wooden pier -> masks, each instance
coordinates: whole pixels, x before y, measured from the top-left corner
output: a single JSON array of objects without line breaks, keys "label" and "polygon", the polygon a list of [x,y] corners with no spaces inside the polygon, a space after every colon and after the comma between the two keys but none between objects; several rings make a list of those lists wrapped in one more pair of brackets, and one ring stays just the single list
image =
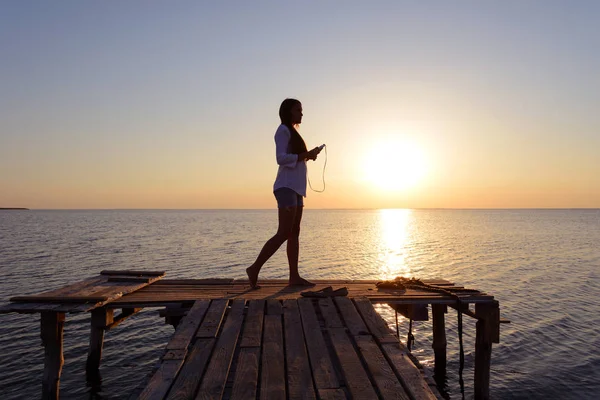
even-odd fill
[{"label": "wooden pier", "polygon": [[42,398],[58,399],[63,361],[63,326],[67,313],[91,312],[90,343],[86,371],[90,380],[98,374],[105,332],[145,307],[162,307],[161,315],[176,328],[153,373],[134,397],[141,399],[434,399],[441,397],[434,383],[413,361],[413,357],[372,306],[376,303],[386,303],[411,320],[428,319],[428,304],[432,309],[435,370],[446,370],[446,342],[444,316],[448,306],[460,309],[463,314],[477,319],[474,388],[476,399],[489,399],[490,366],[492,343],[499,343],[499,304],[493,297],[482,292],[465,289],[442,279],[424,280],[430,290],[408,287],[402,289],[378,287],[373,280],[317,280],[315,287],[288,286],[285,280],[261,280],[259,289],[251,289],[247,280],[207,279],[166,280],[163,272],[131,271],[103,271],[100,275],[56,290],[37,295],[13,297],[10,303],[0,307],[0,312],[41,313],[41,334],[45,352],[45,364],[42,382]]}]

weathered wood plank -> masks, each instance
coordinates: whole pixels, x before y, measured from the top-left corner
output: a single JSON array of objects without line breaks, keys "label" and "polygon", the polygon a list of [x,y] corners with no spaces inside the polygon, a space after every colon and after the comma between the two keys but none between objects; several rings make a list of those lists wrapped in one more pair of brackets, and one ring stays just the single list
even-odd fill
[{"label": "weathered wood plank", "polygon": [[268,400],[272,399],[281,400],[286,399],[285,370],[283,367],[285,365],[282,321],[282,315],[267,314],[264,318],[264,328],[262,352],[261,373],[261,379],[260,400]]},{"label": "weathered wood plank", "polygon": [[55,303],[90,303],[103,302],[109,299],[109,296],[67,296],[69,297],[61,296],[33,295],[29,296],[16,296],[11,298],[10,301],[15,302],[29,302],[40,303],[44,302]]},{"label": "weathered wood plank", "polygon": [[231,396],[231,400],[252,400],[256,399],[258,379],[259,367],[260,347],[248,347],[241,349],[239,354]]},{"label": "weathered wood plank", "polygon": [[240,343],[240,347],[256,347],[260,346],[261,341],[264,316],[265,304],[265,300],[253,300],[249,301],[248,310],[246,317],[242,339]]},{"label": "weathered wood plank", "polygon": [[318,392],[320,400],[345,400],[350,397],[345,396],[347,395],[346,394],[343,389],[339,388],[341,389],[319,389]]},{"label": "weathered wood plank", "polygon": [[205,278],[203,279],[164,279],[156,283],[156,285],[227,285],[225,284],[231,285],[234,280],[230,278]]},{"label": "weathered wood plank", "polygon": [[359,335],[354,337],[360,352],[367,364],[369,371],[375,382],[383,399],[393,399],[410,400],[408,396],[382,352],[371,335]]},{"label": "weathered wood plank", "polygon": [[285,352],[287,369],[288,395],[289,399],[316,399],[315,395],[308,356],[305,345],[302,323],[297,301],[295,300],[284,300],[283,305],[284,319]]},{"label": "weathered wood plank", "polygon": [[361,363],[360,359],[353,346],[344,328],[332,328],[328,330],[336,354],[340,363],[346,385],[354,399],[377,399],[378,397],[370,381],[367,373]]},{"label": "weathered wood plank", "polygon": [[146,276],[146,277],[135,276],[119,275],[112,275],[107,277],[107,282],[132,282],[149,283],[152,281],[151,277]]},{"label": "weathered wood plank", "polygon": [[139,397],[140,400],[160,400],[165,398],[184,360],[176,359],[178,360],[166,360],[161,363],[158,369],[151,378],[148,384],[142,392]]},{"label": "weathered wood plank", "polygon": [[97,276],[88,278],[56,289],[32,295],[33,296],[38,295],[57,296],[80,295],[86,295],[92,292],[96,286],[106,281],[106,278],[101,276]]},{"label": "weathered wood plank", "polygon": [[329,354],[315,310],[313,300],[306,298],[300,298],[298,302],[306,344],[312,369],[313,375],[317,389],[334,389],[340,387],[335,371],[332,360],[330,359]]},{"label": "weathered wood plank", "polygon": [[185,363],[181,369],[181,371],[173,384],[168,396],[168,400],[185,400],[193,398],[201,380],[208,366],[209,361],[216,339],[212,338],[203,339],[199,337],[194,344]]},{"label": "weathered wood plank", "polygon": [[225,387],[234,352],[242,325],[245,300],[233,300],[221,333],[217,340],[213,354],[210,361],[210,367],[207,371],[202,381],[197,397],[197,399],[210,399],[221,398]]},{"label": "weathered wood plank", "polygon": [[281,301],[272,299],[268,299],[267,302],[267,314],[270,315],[283,315],[283,307]]},{"label": "weathered wood plank", "polygon": [[196,301],[185,317],[180,322],[175,332],[167,344],[166,349],[170,350],[179,349],[187,349],[203,319],[209,307],[210,303],[208,300],[199,300],[201,301]]},{"label": "weathered wood plank", "polygon": [[393,369],[395,374],[400,380],[407,393],[415,400],[436,400],[435,396],[429,387],[423,376],[416,366],[411,361],[407,353],[402,349],[400,344],[387,343],[381,345],[382,352]]},{"label": "weathered wood plank", "polygon": [[205,338],[216,337],[226,310],[228,300],[222,299],[215,299],[217,300],[212,300],[208,310],[205,316],[203,321],[197,331],[196,336],[200,338]]},{"label": "weathered wood plank", "polygon": [[355,299],[355,304],[369,330],[379,343],[397,343],[398,339],[394,335],[386,323],[376,311],[368,299],[364,298]]},{"label": "weathered wood plank", "polygon": [[336,297],[335,302],[339,308],[345,323],[348,328],[352,336],[368,334],[369,333],[368,329],[359,313],[356,308],[352,300],[346,297]]},{"label": "weathered wood plank", "polygon": [[104,270],[100,272],[100,275],[118,275],[141,276],[163,276],[167,273],[164,271],[152,271],[130,270]]},{"label": "weathered wood plank", "polygon": [[336,308],[333,302],[332,298],[323,298],[318,300],[318,304],[324,319],[326,328],[340,328],[344,326],[340,318]]}]

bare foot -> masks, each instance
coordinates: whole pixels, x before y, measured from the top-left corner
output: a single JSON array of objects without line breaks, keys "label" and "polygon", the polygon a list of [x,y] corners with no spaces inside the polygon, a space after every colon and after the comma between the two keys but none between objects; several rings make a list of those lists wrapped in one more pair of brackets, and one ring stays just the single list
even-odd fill
[{"label": "bare foot", "polygon": [[255,272],[253,267],[251,266],[246,269],[246,272],[248,276],[251,288],[256,289],[260,288],[257,284],[258,274],[258,272]]},{"label": "bare foot", "polygon": [[290,278],[289,281],[289,285],[292,286],[315,286],[315,284],[309,281],[298,276],[297,278]]}]

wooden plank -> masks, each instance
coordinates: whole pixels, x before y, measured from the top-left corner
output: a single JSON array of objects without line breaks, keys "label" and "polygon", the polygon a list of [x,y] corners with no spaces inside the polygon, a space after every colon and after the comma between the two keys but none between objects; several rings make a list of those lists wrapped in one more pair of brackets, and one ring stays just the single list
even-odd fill
[{"label": "wooden plank", "polygon": [[349,398],[343,389],[339,388],[340,389],[319,389],[318,392],[320,400],[345,400]]},{"label": "wooden plank", "polygon": [[200,326],[195,337],[204,338],[216,337],[224,315],[227,307],[228,300],[222,299],[218,299],[216,300],[212,300],[208,310],[201,325]]},{"label": "wooden plank", "polygon": [[411,398],[417,400],[436,400],[436,396],[432,392],[420,371],[411,361],[406,351],[402,350],[399,343],[395,344],[390,343],[381,345],[382,351],[396,375],[400,380],[404,388]]},{"label": "wooden plank", "polygon": [[151,281],[151,277],[125,276],[127,275],[117,275],[113,276],[109,276],[108,275],[107,282],[133,282],[150,283]]},{"label": "wooden plank", "polygon": [[102,275],[118,275],[141,276],[163,276],[167,273],[164,271],[152,271],[130,270],[104,270],[99,273]]},{"label": "wooden plank", "polygon": [[383,399],[394,399],[409,400],[409,396],[405,391],[395,374],[392,368],[387,361],[371,335],[360,335],[354,337],[360,352],[367,364],[369,371],[375,382]]},{"label": "wooden plank", "polygon": [[187,353],[187,349],[176,349],[172,350],[166,350],[164,354],[161,358],[161,360],[185,360]]},{"label": "wooden plank", "polygon": [[88,278],[53,290],[35,294],[36,295],[59,296],[73,295],[76,294],[86,295],[92,292],[96,286],[106,281],[105,277],[97,276],[96,277]]},{"label": "wooden plank", "polygon": [[165,398],[184,360],[176,359],[178,360],[169,360],[163,361],[158,369],[151,378],[148,384],[142,392],[139,397],[140,400],[157,400]]},{"label": "wooden plank", "polygon": [[94,304],[82,304],[38,303],[9,303],[0,308],[0,314],[13,312],[20,313],[38,313],[47,311],[54,312],[70,313],[77,312],[84,312],[89,311],[94,308]]},{"label": "wooden plank", "polygon": [[302,322],[307,348],[315,382],[317,389],[334,389],[340,387],[332,361],[329,356],[329,352],[326,345],[312,300],[307,298],[302,298],[297,300]]},{"label": "wooden plank", "polygon": [[265,300],[253,300],[249,301],[248,310],[246,318],[241,342],[240,343],[240,347],[256,347],[260,346],[261,340],[265,306]]},{"label": "wooden plank", "polygon": [[61,296],[33,295],[29,296],[20,296],[12,297],[9,301],[16,302],[30,302],[41,303],[45,302],[54,303],[92,303],[103,302],[109,299],[109,296],[67,296],[69,297]]},{"label": "wooden plank", "polygon": [[264,318],[264,327],[261,368],[261,379],[260,400],[267,400],[274,399],[281,400],[286,399],[285,372],[284,346],[283,339],[282,319],[281,315],[266,314]]},{"label": "wooden plank", "polygon": [[318,300],[318,304],[324,319],[326,328],[340,328],[344,326],[339,316],[336,308],[333,302],[332,298],[323,298]]},{"label": "wooden plank", "polygon": [[[124,282],[120,283],[116,282],[107,282],[105,277],[101,277],[103,281],[99,282],[97,281],[92,285],[80,286],[81,282],[80,283],[68,286],[59,290],[28,296],[18,296],[11,298],[11,301],[18,302],[39,302],[66,303],[96,303],[96,307],[100,306],[109,301],[113,301],[127,294],[148,286],[148,283],[142,282]],[[162,277],[153,277],[152,280],[159,279]],[[73,292],[73,288],[77,288],[77,292]]]},{"label": "wooden plank", "polygon": [[175,332],[167,344],[166,349],[170,350],[181,349],[187,349],[203,319],[209,307],[210,303],[207,299],[202,301],[196,301],[185,317],[180,322]]},{"label": "wooden plank", "polygon": [[173,384],[168,396],[168,400],[181,400],[193,398],[196,390],[208,366],[208,362],[210,358],[216,339],[212,338],[207,339],[199,338],[194,344],[185,363],[181,369],[181,371]]},{"label": "wooden plank", "polygon": [[241,328],[245,304],[245,300],[233,300],[221,333],[217,340],[213,354],[210,361],[210,367],[207,371],[203,379],[196,399],[210,399],[221,398],[224,390],[237,341]]},{"label": "wooden plank", "polygon": [[203,279],[165,279],[160,281],[155,284],[157,285],[230,285],[235,281],[230,278],[205,278]]},{"label": "wooden plank", "polygon": [[332,328],[328,330],[335,352],[340,363],[346,385],[354,399],[377,399],[378,397],[370,381],[367,373],[363,367],[359,357],[354,348],[344,328]]},{"label": "wooden plank", "polygon": [[268,299],[267,302],[267,314],[270,315],[283,315],[283,309],[281,301],[272,299]]},{"label": "wooden plank", "polygon": [[241,349],[239,354],[231,396],[231,400],[251,400],[256,399],[258,379],[260,348],[258,347],[247,347]]},{"label": "wooden plank", "polygon": [[335,297],[335,302],[339,309],[346,325],[353,336],[360,335],[368,334],[369,331],[362,318],[356,308],[352,300],[346,297]]},{"label": "wooden plank", "polygon": [[316,399],[315,395],[308,356],[305,345],[304,335],[302,327],[302,323],[297,301],[295,300],[284,300],[283,305],[284,321],[285,350],[287,370],[288,393],[289,399]]},{"label": "wooden plank", "polygon": [[355,304],[369,330],[379,343],[397,343],[398,339],[393,334],[387,324],[375,310],[369,300],[364,298],[355,299]]}]

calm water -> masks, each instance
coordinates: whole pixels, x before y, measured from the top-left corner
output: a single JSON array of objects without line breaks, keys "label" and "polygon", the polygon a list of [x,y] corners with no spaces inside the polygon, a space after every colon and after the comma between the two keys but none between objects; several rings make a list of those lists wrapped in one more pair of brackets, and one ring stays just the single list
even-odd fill
[{"label": "calm water", "polygon": [[[401,275],[424,278],[441,277],[492,293],[500,302],[501,316],[512,322],[501,327],[501,343],[493,347],[491,392],[494,399],[593,399],[600,390],[600,210],[367,210],[353,211],[305,210],[301,240],[300,270],[306,278],[386,279]],[[12,295],[37,293],[93,276],[105,269],[132,269],[165,270],[169,278],[244,277],[244,268],[252,262],[263,243],[276,229],[276,211],[219,210],[189,211],[0,211],[0,300],[5,303]],[[151,370],[174,329],[158,316],[158,309],[146,309],[106,335],[101,371],[103,379],[101,398],[114,399],[126,398]],[[43,361],[38,315],[0,314],[0,391],[2,399],[39,399]],[[61,399],[90,398],[84,372],[89,333],[89,315],[69,315],[65,327],[65,362],[61,383]],[[461,398],[458,386],[458,341],[456,335],[456,314],[451,310],[447,317],[448,341],[448,389],[452,398]],[[414,352],[425,365],[432,366],[431,322],[417,322],[414,331],[416,341]],[[474,321],[466,316],[464,329],[466,397],[471,397],[474,355]],[[261,278],[287,278],[285,252],[282,248],[264,267]],[[386,305],[379,310],[395,329],[395,316]],[[405,338],[408,322],[401,319],[400,332]]]}]

